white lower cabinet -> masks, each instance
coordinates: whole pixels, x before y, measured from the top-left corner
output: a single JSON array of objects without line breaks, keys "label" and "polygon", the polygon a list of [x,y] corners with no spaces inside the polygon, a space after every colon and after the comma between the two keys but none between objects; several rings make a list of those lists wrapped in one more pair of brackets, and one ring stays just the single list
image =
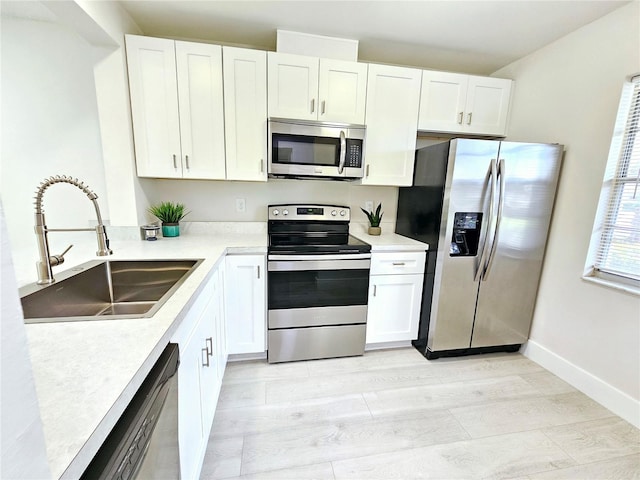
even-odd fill
[{"label": "white lower cabinet", "polygon": [[262,353],[266,351],[266,255],[227,255],[226,261],[225,299],[227,322],[228,354],[243,354]]},{"label": "white lower cabinet", "polygon": [[426,256],[425,252],[374,253],[372,255],[371,275],[370,279],[366,339],[367,344],[416,340],[418,332],[425,264]]},{"label": "white lower cabinet", "polygon": [[181,478],[191,479],[199,478],[221,386],[222,376],[226,362],[226,348],[223,288],[224,264],[212,273],[172,339],[180,345],[180,365],[178,373],[178,420]]}]

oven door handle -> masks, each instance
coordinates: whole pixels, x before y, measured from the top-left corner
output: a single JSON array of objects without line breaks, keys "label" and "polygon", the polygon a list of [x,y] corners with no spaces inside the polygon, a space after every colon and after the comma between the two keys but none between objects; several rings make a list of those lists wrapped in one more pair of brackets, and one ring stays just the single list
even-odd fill
[{"label": "oven door handle", "polygon": [[335,254],[315,254],[301,255],[289,254],[285,255],[273,254],[268,254],[268,260],[283,261],[316,261],[339,260],[348,260],[371,259],[371,253],[337,253]]},{"label": "oven door handle", "polygon": [[274,272],[301,271],[340,270],[366,270],[370,269],[370,259],[362,259],[349,261],[339,260],[306,261],[268,261],[268,272]]}]

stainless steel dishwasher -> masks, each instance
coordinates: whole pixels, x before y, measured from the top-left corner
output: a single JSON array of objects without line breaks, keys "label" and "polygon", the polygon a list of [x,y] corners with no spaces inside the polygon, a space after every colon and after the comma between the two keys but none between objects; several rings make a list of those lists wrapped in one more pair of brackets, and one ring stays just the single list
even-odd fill
[{"label": "stainless steel dishwasher", "polygon": [[100,480],[104,479],[123,480],[141,479],[176,480],[180,478],[180,467],[178,443],[178,381],[179,350],[177,344],[169,343],[138,390],[107,438],[82,476],[80,480]]}]

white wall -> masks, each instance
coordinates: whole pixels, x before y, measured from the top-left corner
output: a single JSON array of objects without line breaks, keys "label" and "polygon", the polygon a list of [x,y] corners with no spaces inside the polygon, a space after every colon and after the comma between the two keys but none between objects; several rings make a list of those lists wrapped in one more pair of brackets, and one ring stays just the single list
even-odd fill
[{"label": "white wall", "polygon": [[[33,227],[33,198],[35,190],[44,178],[58,174],[70,175],[84,181],[98,195],[103,217],[109,219],[95,88],[93,76],[93,48],[74,32],[56,23],[10,18],[3,15],[1,21],[1,40],[2,50],[0,70],[2,91],[1,166],[0,194],[4,201],[7,226],[14,247],[25,247],[37,252]],[[88,227],[95,216],[92,204],[80,190],[67,184],[52,186],[44,196],[44,208],[49,227]]]},{"label": "white wall", "polygon": [[1,436],[0,479],[37,479],[42,480],[50,477],[43,432],[28,349],[26,334],[11,257],[9,237],[7,233],[2,204],[0,201],[0,330],[1,337],[0,358],[1,397],[0,401],[1,419]]},{"label": "white wall", "polygon": [[[393,230],[395,221],[398,189],[394,187],[376,187],[355,185],[349,182],[302,180],[270,180],[265,183],[255,182],[141,179],[142,187],[151,203],[170,200],[184,203],[191,212],[185,221],[236,221],[255,222],[267,220],[267,205],[271,203],[299,203],[312,202],[345,205],[352,207],[352,221],[358,223],[366,223],[367,219],[359,209],[367,201],[383,204],[383,228]],[[242,213],[236,211],[236,201],[240,197],[246,202],[246,212]],[[149,215],[150,221],[155,219]]]},{"label": "white wall", "polygon": [[529,344],[524,352],[629,420],[640,426],[640,298],[581,280],[587,253],[623,81],[630,75],[640,72],[640,3],[633,2],[493,74],[499,77],[514,78],[515,84],[508,140],[559,142],[567,147]]}]

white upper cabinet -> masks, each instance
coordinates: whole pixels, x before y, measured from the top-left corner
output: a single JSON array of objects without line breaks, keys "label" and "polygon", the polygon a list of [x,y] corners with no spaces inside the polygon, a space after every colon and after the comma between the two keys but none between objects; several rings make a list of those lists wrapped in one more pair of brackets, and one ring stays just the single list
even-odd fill
[{"label": "white upper cabinet", "polygon": [[317,114],[318,70],[319,66],[318,58],[298,55],[268,52],[268,107],[269,117],[290,118],[310,120],[317,120]]},{"label": "white upper cabinet", "polygon": [[363,124],[364,120],[367,79],[367,64],[299,55],[268,52],[268,109],[270,117],[325,121],[330,122]]},{"label": "white upper cabinet", "polygon": [[175,41],[176,54],[182,154],[184,178],[203,179],[225,179],[224,119],[222,73],[222,51],[220,46],[214,45]]},{"label": "white upper cabinet", "polygon": [[223,63],[225,119],[226,171],[226,178],[230,180],[267,181],[266,163],[267,159],[267,54],[263,51],[224,46],[223,51]]},{"label": "white upper cabinet", "polygon": [[446,132],[504,136],[506,132],[506,124],[509,105],[512,80],[433,71],[423,71],[418,129],[425,131]]},{"label": "white upper cabinet", "polygon": [[330,59],[320,59],[319,80],[319,92],[318,96],[320,104],[317,120],[343,123],[364,124],[365,114],[367,79],[368,64]]},{"label": "white upper cabinet", "polygon": [[366,185],[408,186],[412,184],[420,96],[421,70],[401,67],[370,64],[369,68],[366,101],[366,118],[365,122],[367,129],[365,145],[365,176],[361,183]]},{"label": "white upper cabinet", "polygon": [[146,177],[214,179],[225,179],[224,124],[222,82],[222,59],[220,46],[138,36],[126,35],[126,41],[137,170],[139,176]]}]

